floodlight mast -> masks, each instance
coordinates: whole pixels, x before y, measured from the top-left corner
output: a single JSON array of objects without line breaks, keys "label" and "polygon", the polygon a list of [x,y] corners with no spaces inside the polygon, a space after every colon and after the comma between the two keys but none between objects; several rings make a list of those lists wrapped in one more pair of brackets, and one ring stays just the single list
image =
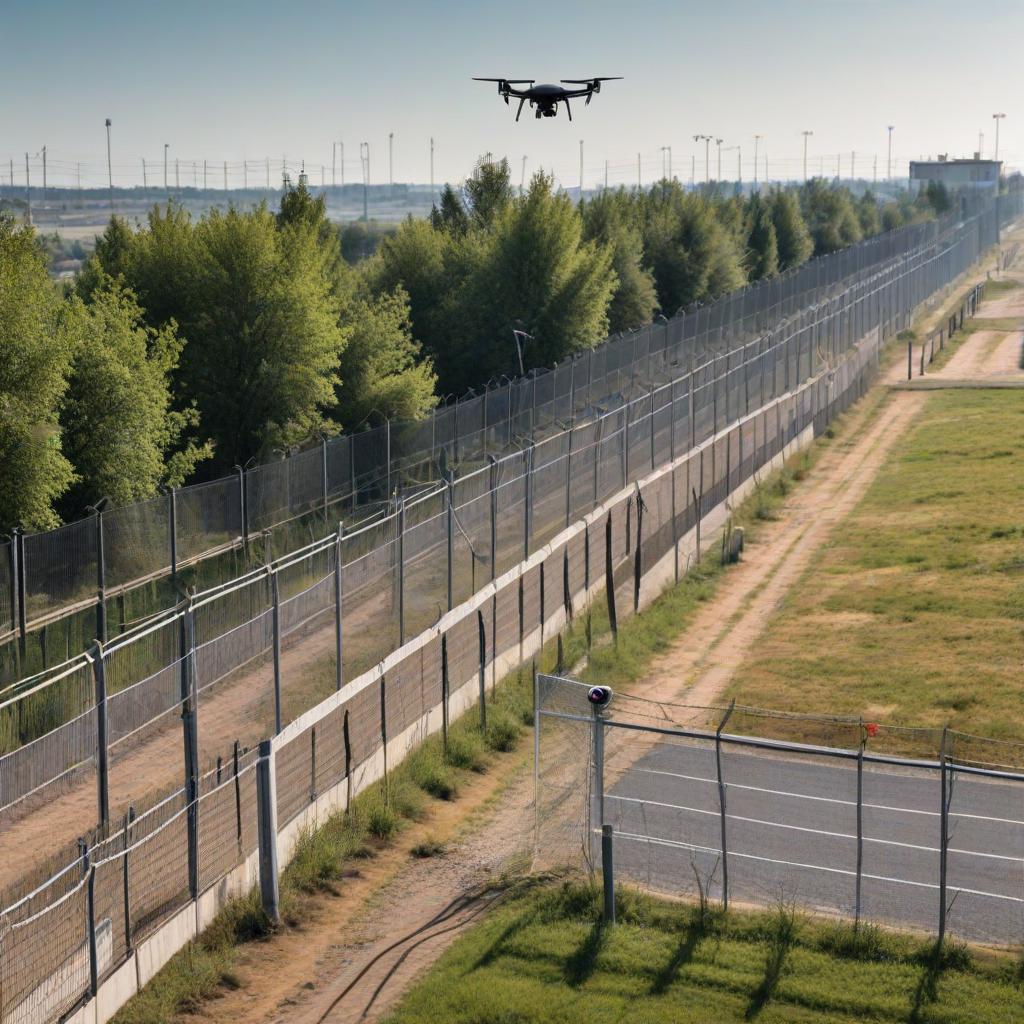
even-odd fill
[{"label": "floodlight mast", "polygon": [[705,158],[706,184],[710,184],[710,162],[709,147],[713,137],[706,134],[697,134],[693,136],[694,141],[705,141]]}]

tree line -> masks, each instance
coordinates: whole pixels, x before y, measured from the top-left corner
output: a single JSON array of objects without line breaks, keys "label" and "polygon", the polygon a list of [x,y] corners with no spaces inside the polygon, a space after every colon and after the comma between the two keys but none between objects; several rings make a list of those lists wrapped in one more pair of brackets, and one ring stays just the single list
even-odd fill
[{"label": "tree line", "polygon": [[323,436],[390,419],[421,418],[440,399],[519,371],[512,330],[524,331],[526,367],[553,364],[618,332],[786,270],[872,235],[943,212],[950,198],[937,189],[885,203],[820,181],[743,196],[684,190],[677,182],[663,181],[647,191],[605,191],[577,205],[540,171],[521,195],[511,184],[508,163],[484,157],[461,188],[446,187],[429,218],[404,220],[394,231],[367,235],[327,221],[324,197],[315,198],[303,182],[285,192],[275,212],[264,203],[249,209],[213,210],[196,220],[174,203],[153,208],[141,226],[113,217],[72,287],[61,290],[48,278],[46,247],[32,230],[0,216],[0,530],[49,528],[77,517],[104,497],[116,505],[153,496],[160,488],[213,477]]}]

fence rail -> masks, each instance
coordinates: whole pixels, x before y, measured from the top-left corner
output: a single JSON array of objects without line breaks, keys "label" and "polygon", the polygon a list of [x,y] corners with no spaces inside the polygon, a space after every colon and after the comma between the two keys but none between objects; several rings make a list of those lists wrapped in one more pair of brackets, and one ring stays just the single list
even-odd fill
[{"label": "fence rail", "polygon": [[[992,209],[950,227],[919,252],[850,282],[849,288],[754,340],[606,410],[591,410],[560,432],[404,501],[387,515],[351,533],[343,530],[215,587],[2,695],[0,732],[9,748],[0,758],[0,795],[7,818],[0,845],[15,856],[22,825],[49,814],[55,848],[61,846],[60,828],[77,828],[69,801],[92,788],[102,826],[47,875],[15,891],[0,914],[0,1021],[53,1019],[91,995],[161,929],[170,928],[187,907],[192,929],[208,919],[226,893],[252,884],[257,825],[254,741],[273,734],[273,805],[282,837],[360,790],[424,735],[486,695],[486,683],[533,652],[603,587],[622,618],[671,579],[702,520],[711,525],[724,514],[724,502],[753,484],[755,474],[816,434],[863,392],[876,370],[880,346],[923,301],[969,266],[996,237],[996,213]],[[162,799],[135,815],[126,794],[138,791],[140,770],[160,780]]]},{"label": "fence rail", "polygon": [[[537,728],[539,736],[536,859],[547,864],[574,851],[615,876],[660,892],[765,905],[784,900],[827,914],[933,932],[941,942],[950,932],[964,939],[1015,945],[1024,940],[1024,819],[1019,811],[1024,793],[1024,744],[975,737],[949,730],[893,729],[859,720],[777,715],[748,707],[691,708],[618,694],[604,710],[588,704],[585,685],[552,675],[538,678]],[[771,735],[779,722],[800,726],[803,742]],[[999,760],[995,767],[977,763],[980,752]],[[895,744],[905,756],[885,751]]]},{"label": "fence rail", "polygon": [[[597,408],[619,403],[679,374],[681,369],[750,342],[814,304],[838,304],[852,281],[868,279],[884,267],[932,246],[962,223],[960,214],[887,233],[725,296],[712,303],[613,338],[554,367],[439,407],[423,421],[386,423],[372,429],[322,440],[316,447],[212,481],[175,489],[164,495],[99,513],[43,534],[15,534],[0,552],[0,638],[18,642],[0,646],[0,683],[48,666],[82,649],[128,623],[171,607],[179,600],[183,586],[198,579],[231,577],[251,556],[253,542],[269,530],[285,530],[284,544],[295,545],[294,530],[315,531],[317,522],[361,519],[398,488],[439,481],[442,472],[471,473],[491,457],[542,439]],[[971,220],[990,238],[1019,197],[1015,192],[986,207],[972,208]],[[904,295],[896,296],[897,318],[905,317]]]}]

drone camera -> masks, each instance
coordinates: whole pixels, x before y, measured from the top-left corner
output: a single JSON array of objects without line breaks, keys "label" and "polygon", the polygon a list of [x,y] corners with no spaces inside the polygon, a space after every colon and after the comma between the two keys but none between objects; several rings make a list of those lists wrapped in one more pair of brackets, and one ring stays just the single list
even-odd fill
[{"label": "drone camera", "polygon": [[612,698],[612,691],[609,687],[603,686],[593,686],[588,689],[587,697],[588,701],[597,708],[602,708],[608,705]]}]

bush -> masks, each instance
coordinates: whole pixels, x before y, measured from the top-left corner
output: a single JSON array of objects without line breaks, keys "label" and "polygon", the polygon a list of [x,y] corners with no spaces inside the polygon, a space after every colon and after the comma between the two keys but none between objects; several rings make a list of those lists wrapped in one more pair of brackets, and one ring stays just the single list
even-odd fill
[{"label": "bush", "polygon": [[427,793],[436,798],[446,800],[454,799],[458,792],[458,785],[456,776],[452,766],[446,763],[442,753],[436,745],[432,743],[421,747],[409,757],[409,774],[415,784]]},{"label": "bush", "polygon": [[454,729],[449,732],[448,747],[445,758],[448,764],[456,768],[468,769],[480,773],[486,770],[487,762],[483,738],[477,729]]},{"label": "bush", "polygon": [[490,749],[501,752],[508,752],[514,749],[518,742],[522,728],[509,713],[499,709],[493,709],[489,718],[485,740]]}]

